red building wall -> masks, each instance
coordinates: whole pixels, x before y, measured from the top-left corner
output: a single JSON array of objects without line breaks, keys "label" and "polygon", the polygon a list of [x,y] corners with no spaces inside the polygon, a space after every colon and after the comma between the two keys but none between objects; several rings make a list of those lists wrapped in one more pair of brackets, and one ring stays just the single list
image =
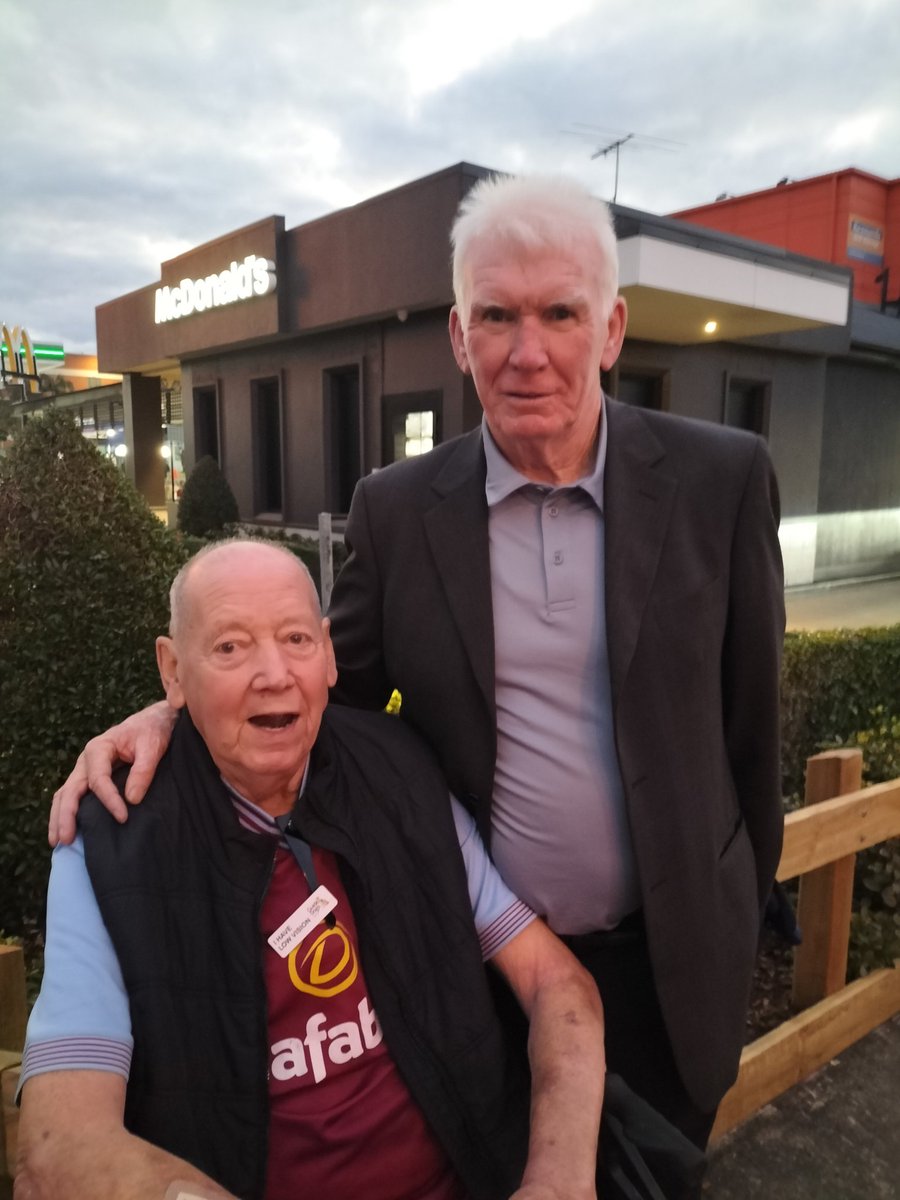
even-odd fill
[{"label": "red building wall", "polygon": [[854,295],[857,300],[874,304],[880,301],[881,285],[874,280],[884,267],[890,268],[889,299],[900,295],[900,179],[886,180],[854,168],[784,185],[738,197],[731,197],[671,214],[677,218],[854,269]]}]

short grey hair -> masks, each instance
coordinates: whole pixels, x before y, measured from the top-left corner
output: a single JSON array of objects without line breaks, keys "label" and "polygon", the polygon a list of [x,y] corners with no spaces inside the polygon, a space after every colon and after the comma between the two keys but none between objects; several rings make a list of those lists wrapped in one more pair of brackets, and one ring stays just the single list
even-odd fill
[{"label": "short grey hair", "polygon": [[170,621],[169,626],[169,636],[174,640],[185,631],[186,590],[190,575],[198,562],[224,548],[240,544],[247,544],[263,546],[289,558],[309,582],[311,592],[315,599],[317,618],[322,619],[321,607],[314,579],[303,561],[288,548],[270,539],[252,536],[239,536],[220,540],[209,543],[190,558],[180,569],[174,579],[169,592]]},{"label": "short grey hair", "polygon": [[490,240],[526,248],[569,250],[575,247],[582,250],[585,241],[594,242],[598,253],[598,283],[605,306],[610,310],[618,291],[618,249],[611,210],[608,205],[575,180],[562,176],[540,175],[492,175],[477,182],[462,200],[451,232],[453,285],[457,308],[464,319],[468,314],[468,304],[466,264],[474,244]]}]

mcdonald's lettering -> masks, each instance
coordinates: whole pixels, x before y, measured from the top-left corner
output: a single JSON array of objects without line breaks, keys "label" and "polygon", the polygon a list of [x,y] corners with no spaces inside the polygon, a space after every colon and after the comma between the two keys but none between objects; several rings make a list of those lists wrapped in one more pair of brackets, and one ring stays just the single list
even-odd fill
[{"label": "mcdonald's lettering", "polygon": [[157,287],[155,295],[155,323],[159,324],[270,293],[276,288],[275,264],[270,260],[250,254],[240,263],[232,261],[229,268],[199,279],[184,278],[177,285]]}]

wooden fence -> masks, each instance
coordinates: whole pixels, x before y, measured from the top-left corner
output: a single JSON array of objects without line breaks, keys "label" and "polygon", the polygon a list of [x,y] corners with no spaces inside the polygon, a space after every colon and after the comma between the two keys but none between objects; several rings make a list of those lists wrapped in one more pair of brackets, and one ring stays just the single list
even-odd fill
[{"label": "wooden fence", "polygon": [[808,760],[804,808],[786,816],[784,848],[777,875],[783,881],[800,876],[798,919],[805,939],[795,952],[793,1001],[804,1010],[744,1049],[737,1081],[723,1100],[712,1135],[713,1141],[828,1061],[900,1010],[900,961],[847,985],[846,975],[855,853],[900,834],[900,779],[861,789],[862,755],[858,749],[827,751]]},{"label": "wooden fence", "polygon": [[15,1159],[15,1142],[17,1115],[14,1099],[24,1041],[27,1011],[24,961],[22,949],[16,946],[0,945],[0,1093],[0,1190],[0,1200],[6,1200],[11,1194],[9,1179]]}]

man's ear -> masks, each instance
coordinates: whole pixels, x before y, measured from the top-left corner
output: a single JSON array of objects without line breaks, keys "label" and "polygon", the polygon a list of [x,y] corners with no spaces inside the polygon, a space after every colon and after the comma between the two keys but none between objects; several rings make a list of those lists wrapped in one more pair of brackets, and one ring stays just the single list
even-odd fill
[{"label": "man's ear", "polygon": [[327,658],[327,683],[329,688],[333,688],[337,681],[338,676],[336,664],[336,660],[330,633],[330,620],[327,618],[323,618],[321,625],[324,647]]},{"label": "man's ear", "polygon": [[464,342],[464,333],[461,318],[457,307],[455,304],[451,309],[449,321],[449,331],[451,343],[455,359],[460,370],[467,375],[471,373]]},{"label": "man's ear", "polygon": [[609,371],[617,360],[620,354],[624,340],[627,322],[627,306],[624,298],[620,294],[615,299],[607,321],[607,337],[600,361],[602,370]]},{"label": "man's ear", "polygon": [[169,637],[161,636],[156,639],[156,654],[158,667],[162,683],[170,706],[177,709],[185,706],[185,699],[178,675],[178,657],[174,641]]}]

